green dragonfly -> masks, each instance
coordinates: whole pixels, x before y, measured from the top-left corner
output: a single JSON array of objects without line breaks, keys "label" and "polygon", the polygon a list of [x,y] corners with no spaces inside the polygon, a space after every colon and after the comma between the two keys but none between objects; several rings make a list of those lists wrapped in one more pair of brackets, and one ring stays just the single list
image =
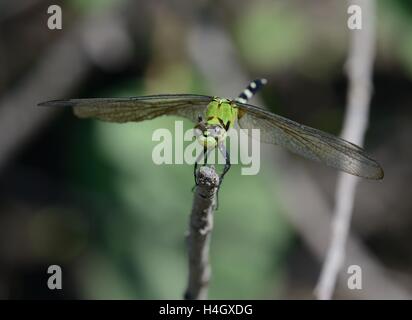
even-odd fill
[{"label": "green dragonfly", "polygon": [[[254,94],[268,82],[264,79],[258,79],[251,82],[247,87],[236,99],[232,100],[203,95],[187,94],[165,94],[124,98],[103,98],[56,100],[40,103],[39,106],[64,107],[73,107],[75,114],[81,118],[94,118],[105,121],[118,123],[143,121],[166,115],[181,116],[192,120],[200,133],[197,138],[204,148],[203,157],[206,165],[209,152],[216,148],[222,153],[226,161],[220,180],[220,185],[225,175],[230,168],[230,156],[224,145],[227,131],[236,125],[250,133],[252,129],[260,129],[260,141],[282,146],[294,153],[309,159],[314,160],[356,176],[371,179],[382,179],[384,174],[382,169],[378,162],[369,157],[361,147],[327,133],[298,123],[247,103]],[[197,185],[196,175],[199,157],[195,164],[194,171],[195,181]]]}]

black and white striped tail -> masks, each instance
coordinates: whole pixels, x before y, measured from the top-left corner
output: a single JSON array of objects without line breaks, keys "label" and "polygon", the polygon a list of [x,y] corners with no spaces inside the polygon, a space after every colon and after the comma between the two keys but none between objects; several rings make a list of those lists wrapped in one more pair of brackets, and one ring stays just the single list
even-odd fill
[{"label": "black and white striped tail", "polygon": [[245,90],[241,93],[239,95],[235,100],[241,103],[247,103],[248,100],[253,97],[254,94],[258,91],[267,83],[267,79],[257,79],[250,82],[250,83]]}]

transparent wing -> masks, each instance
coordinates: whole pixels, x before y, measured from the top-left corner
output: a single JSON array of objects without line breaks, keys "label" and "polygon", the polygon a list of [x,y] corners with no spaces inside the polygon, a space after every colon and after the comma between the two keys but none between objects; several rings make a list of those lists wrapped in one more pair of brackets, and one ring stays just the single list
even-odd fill
[{"label": "transparent wing", "polygon": [[239,124],[240,128],[249,129],[260,129],[260,138],[261,142],[271,143],[285,147],[290,151],[309,159],[320,162],[353,175],[371,179],[382,179],[384,174],[380,165],[374,160],[368,156],[362,148],[347,141],[313,128],[298,123],[249,104],[236,103],[239,108]]},{"label": "transparent wing", "polygon": [[66,107],[73,107],[75,114],[81,118],[94,118],[105,121],[122,123],[127,122],[137,122],[152,119],[164,115],[172,115],[181,116],[197,122],[198,116],[203,114],[207,105],[213,98],[208,96],[185,94],[174,94],[172,95],[166,94],[164,95],[158,95],[137,97],[125,98],[104,98],[82,99],[57,100],[40,103],[39,106]]}]

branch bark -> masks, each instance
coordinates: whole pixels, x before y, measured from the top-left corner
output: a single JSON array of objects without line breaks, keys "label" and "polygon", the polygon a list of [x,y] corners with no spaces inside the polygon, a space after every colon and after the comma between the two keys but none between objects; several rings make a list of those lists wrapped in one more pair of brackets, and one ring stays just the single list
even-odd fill
[{"label": "branch bark", "polygon": [[189,262],[189,268],[188,285],[184,297],[188,299],[202,300],[207,299],[208,291],[208,287],[211,271],[209,261],[209,252],[211,233],[213,226],[213,216],[216,194],[219,183],[219,177],[214,168],[203,166],[198,170],[197,175],[198,184],[195,191],[189,226],[189,232],[187,238]]},{"label": "branch bark", "polygon": [[[343,129],[341,136],[345,139],[359,145],[363,144],[365,132],[367,128],[369,113],[369,105],[371,100],[373,65],[375,53],[375,4],[374,0],[359,0],[355,1],[349,1],[349,4],[356,4],[360,6],[362,10],[362,30],[350,30],[351,39],[348,56],[347,67],[349,86],[346,111]],[[332,224],[332,236],[330,245],[317,287],[316,286],[315,293],[318,299],[331,299],[336,283],[337,276],[344,262],[346,246],[350,225],[355,196],[356,188],[359,178],[342,173],[338,176],[337,188],[335,196],[336,201]]]}]

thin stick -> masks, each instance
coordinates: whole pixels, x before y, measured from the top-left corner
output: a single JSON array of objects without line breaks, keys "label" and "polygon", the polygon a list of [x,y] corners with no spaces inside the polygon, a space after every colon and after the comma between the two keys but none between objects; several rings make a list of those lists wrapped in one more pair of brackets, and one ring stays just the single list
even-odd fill
[{"label": "thin stick", "polygon": [[185,299],[191,299],[200,300],[207,299],[208,291],[208,287],[211,271],[209,261],[209,252],[211,233],[213,226],[213,214],[215,201],[215,197],[219,183],[219,177],[213,168],[204,166],[198,170],[197,175],[198,185],[195,191],[189,226],[189,233],[187,237],[189,261],[189,268],[188,285],[185,294]]},{"label": "thin stick", "polygon": [[[362,146],[367,127],[369,114],[369,107],[371,96],[373,65],[375,53],[375,4],[374,0],[359,0],[357,1],[349,1],[349,4],[356,4],[360,6],[362,10],[362,30],[350,30],[351,40],[347,63],[349,83],[347,106],[343,130],[341,136],[345,139]],[[331,299],[336,283],[336,279],[345,259],[346,244],[349,231],[356,188],[358,182],[358,178],[343,173],[338,176],[337,188],[335,197],[336,203],[332,225],[332,237],[331,242],[315,292],[318,299]]]}]

